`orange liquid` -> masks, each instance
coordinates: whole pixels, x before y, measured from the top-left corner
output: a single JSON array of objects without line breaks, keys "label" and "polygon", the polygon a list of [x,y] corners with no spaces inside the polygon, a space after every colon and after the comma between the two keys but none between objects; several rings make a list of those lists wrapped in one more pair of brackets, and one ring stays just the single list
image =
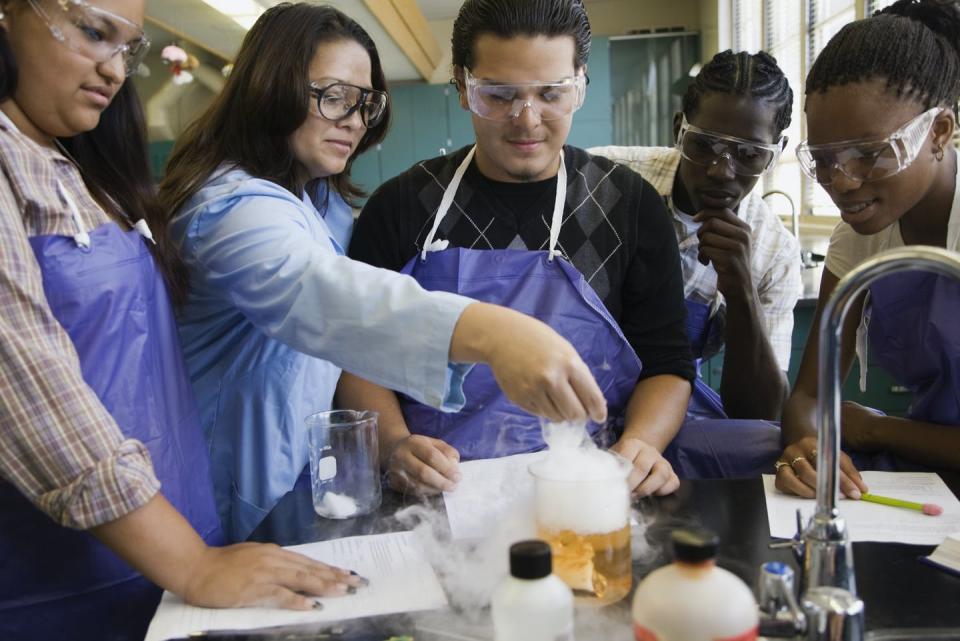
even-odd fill
[{"label": "orange liquid", "polygon": [[628,594],[632,581],[630,526],[628,522],[622,529],[607,533],[582,535],[569,530],[555,532],[540,528],[538,535],[550,544],[553,558],[553,572],[572,588],[579,603],[603,606],[620,600]]}]

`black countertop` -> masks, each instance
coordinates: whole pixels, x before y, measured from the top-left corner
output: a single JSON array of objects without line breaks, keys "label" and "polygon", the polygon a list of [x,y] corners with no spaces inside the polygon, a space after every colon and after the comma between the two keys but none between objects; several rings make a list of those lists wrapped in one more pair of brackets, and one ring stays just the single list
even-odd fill
[{"label": "black countertop", "polygon": [[[771,550],[765,503],[761,481],[752,480],[683,481],[678,492],[666,497],[643,499],[635,505],[651,524],[647,530],[647,538],[658,552],[643,561],[634,563],[635,580],[669,561],[667,541],[673,528],[693,525],[706,526],[718,533],[722,542],[718,562],[754,588],[760,564],[773,560],[787,562],[797,571],[797,566],[790,551],[782,549]],[[855,543],[853,547],[859,596],[864,600],[867,629],[916,627],[921,628],[960,628],[960,577],[939,570],[919,561],[918,557],[928,555],[934,547],[883,543]],[[382,506],[376,514],[345,521],[333,521],[320,518],[313,512],[309,484],[304,477],[293,491],[286,495],[251,536],[251,540],[289,545],[398,529],[391,517],[397,510],[416,501],[386,490]],[[632,638],[629,626],[629,598],[606,609],[607,614],[624,620],[623,635],[615,635],[625,641]],[[943,478],[956,494],[960,490],[960,473],[942,473]],[[442,499],[432,499],[431,504],[442,510]],[[430,636],[417,635],[418,641]],[[387,617],[387,622],[401,619]]]}]

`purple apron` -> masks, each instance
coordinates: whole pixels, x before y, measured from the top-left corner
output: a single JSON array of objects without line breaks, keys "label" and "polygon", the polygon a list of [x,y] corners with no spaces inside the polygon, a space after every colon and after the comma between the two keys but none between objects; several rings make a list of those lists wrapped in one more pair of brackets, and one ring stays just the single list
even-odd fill
[{"label": "purple apron", "polygon": [[[914,394],[906,417],[918,421],[960,427],[960,307],[960,283],[944,276],[929,273],[905,272],[888,276],[872,286],[864,317],[869,343],[869,362],[884,369],[899,384],[910,390]],[[852,451],[851,455],[860,469],[904,471],[926,469],[926,467],[887,452],[867,454]],[[866,359],[861,355],[861,368]]]},{"label": "purple apron", "polygon": [[[123,232],[116,224],[106,223],[87,234],[83,230],[76,236],[39,236],[29,239],[43,275],[44,291],[53,314],[68,333],[79,356],[83,377],[121,428],[126,438],[139,439],[148,449],[165,497],[177,508],[209,544],[220,543],[219,523],[213,500],[209,464],[190,384],[183,364],[171,306],[164,283],[138,231]],[[0,640],[17,641],[29,639],[114,640],[143,638],[161,592],[87,532],[63,528],[37,509],[10,484],[0,480]]]},{"label": "purple apron", "polygon": [[686,330],[697,365],[697,373],[685,420],[676,436],[663,453],[681,479],[752,478],[769,471],[782,450],[779,425],[765,420],[731,419],[726,416],[720,395],[700,378],[700,368],[707,343],[722,342],[722,337],[715,336],[719,332],[718,325],[711,316],[711,305],[686,299],[687,315]]},{"label": "purple apron", "polygon": [[[556,253],[566,195],[566,174],[562,154],[551,226],[549,251],[446,249],[446,241],[434,241],[440,223],[451,206],[462,178],[474,155],[475,147],[468,154],[455,173],[443,196],[422,253],[409,261],[402,271],[414,277],[425,289],[452,292],[485,302],[499,304],[535,317],[549,325],[571,343],[591,370],[608,403],[608,416],[621,419],[628,401],[637,383],[641,368],[640,361],[600,299],[579,271]],[[463,460],[490,458],[538,450],[544,447],[538,419],[515,406],[503,395],[487,365],[476,365],[465,379],[463,387],[466,403],[459,413],[445,413],[400,395],[401,407],[410,431],[444,440],[459,451]],[[606,437],[599,425],[590,423],[587,430],[597,439]]]}]

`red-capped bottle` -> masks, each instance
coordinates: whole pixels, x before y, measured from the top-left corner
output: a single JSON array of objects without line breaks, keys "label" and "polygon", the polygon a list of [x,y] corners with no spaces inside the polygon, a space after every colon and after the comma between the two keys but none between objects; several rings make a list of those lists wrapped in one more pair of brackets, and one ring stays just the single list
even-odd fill
[{"label": "red-capped bottle", "polygon": [[718,545],[718,536],[706,530],[682,529],[671,534],[675,562],[651,572],[638,586],[634,595],[632,608],[635,641],[756,641],[758,637],[758,609],[753,594],[744,582],[731,572],[717,566],[715,561]]}]

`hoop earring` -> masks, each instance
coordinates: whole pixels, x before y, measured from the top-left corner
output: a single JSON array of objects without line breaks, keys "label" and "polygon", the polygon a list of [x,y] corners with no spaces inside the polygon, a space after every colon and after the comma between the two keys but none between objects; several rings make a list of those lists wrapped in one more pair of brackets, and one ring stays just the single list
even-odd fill
[{"label": "hoop earring", "polygon": [[942,144],[939,144],[935,153],[935,157],[937,161],[942,161],[944,157],[944,149]]}]

